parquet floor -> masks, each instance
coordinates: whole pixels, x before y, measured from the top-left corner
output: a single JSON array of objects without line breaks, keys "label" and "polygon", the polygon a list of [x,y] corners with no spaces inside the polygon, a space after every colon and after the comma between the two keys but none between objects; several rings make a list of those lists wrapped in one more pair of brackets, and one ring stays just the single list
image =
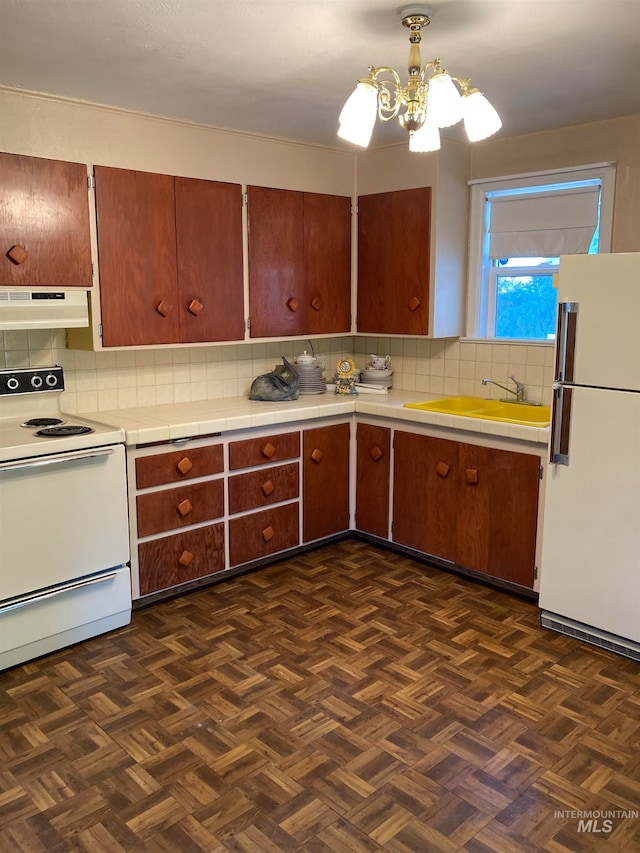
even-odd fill
[{"label": "parquet floor", "polygon": [[136,613],[129,627],[0,674],[0,850],[5,851],[91,851],[181,851],[269,853],[275,851],[397,852],[640,851],[640,821],[631,813],[640,808],[640,667],[635,663],[540,628],[535,605],[359,542],[350,540]]}]

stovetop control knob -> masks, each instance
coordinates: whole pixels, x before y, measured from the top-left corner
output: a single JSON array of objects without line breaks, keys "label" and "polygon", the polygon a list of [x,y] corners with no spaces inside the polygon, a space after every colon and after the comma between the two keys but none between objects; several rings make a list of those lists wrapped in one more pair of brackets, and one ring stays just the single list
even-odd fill
[{"label": "stovetop control knob", "polygon": [[15,390],[19,387],[19,383],[18,379],[14,377],[9,377],[6,384],[9,390]]},{"label": "stovetop control knob", "polygon": [[36,389],[42,388],[43,383],[43,379],[39,374],[35,374],[31,379],[31,386]]},{"label": "stovetop control knob", "polygon": [[48,387],[55,387],[57,384],[58,380],[56,376],[51,373],[46,376],[45,381]]}]

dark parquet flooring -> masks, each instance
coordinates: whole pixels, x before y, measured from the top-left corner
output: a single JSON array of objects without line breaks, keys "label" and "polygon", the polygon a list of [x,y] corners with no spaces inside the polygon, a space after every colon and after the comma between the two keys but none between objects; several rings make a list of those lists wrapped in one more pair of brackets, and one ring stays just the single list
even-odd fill
[{"label": "dark parquet flooring", "polygon": [[640,821],[632,813],[640,807],[640,665],[540,628],[536,605],[351,539],[137,612],[130,626],[0,674],[0,850],[38,853],[148,851],[269,853],[273,851],[401,852],[640,851]]}]

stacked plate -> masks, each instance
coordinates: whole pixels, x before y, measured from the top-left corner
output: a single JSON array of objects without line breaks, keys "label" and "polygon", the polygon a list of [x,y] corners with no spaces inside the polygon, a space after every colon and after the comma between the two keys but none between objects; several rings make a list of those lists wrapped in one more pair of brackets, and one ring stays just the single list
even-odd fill
[{"label": "stacked plate", "polygon": [[379,368],[365,367],[362,372],[361,381],[366,384],[370,384],[385,388],[391,388],[393,380],[393,370],[389,368]]},{"label": "stacked plate", "polygon": [[295,369],[299,377],[299,386],[300,394],[317,394],[324,393],[327,389],[326,382],[322,368],[316,364],[308,365],[304,365],[296,363]]}]

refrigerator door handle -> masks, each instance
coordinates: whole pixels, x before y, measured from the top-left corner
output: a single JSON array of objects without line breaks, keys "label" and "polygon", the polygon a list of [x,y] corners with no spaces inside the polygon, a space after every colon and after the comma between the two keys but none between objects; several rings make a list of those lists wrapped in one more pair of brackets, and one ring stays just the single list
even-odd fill
[{"label": "refrigerator door handle", "polygon": [[557,343],[555,373],[555,381],[560,382],[574,382],[575,347],[576,343],[577,316],[579,309],[579,303],[573,302],[564,302],[558,304],[557,327]]},{"label": "refrigerator door handle", "polygon": [[552,417],[551,432],[551,446],[550,461],[555,464],[569,466],[569,439],[573,389],[554,382],[553,391]]}]

